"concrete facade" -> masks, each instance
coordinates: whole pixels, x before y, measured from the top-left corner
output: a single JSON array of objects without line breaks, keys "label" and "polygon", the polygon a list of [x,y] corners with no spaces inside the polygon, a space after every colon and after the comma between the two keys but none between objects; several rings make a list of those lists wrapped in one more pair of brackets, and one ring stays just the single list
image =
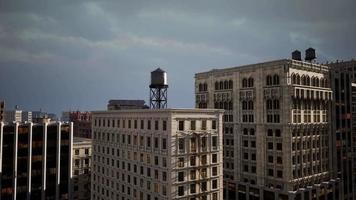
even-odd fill
[{"label": "concrete facade", "polygon": [[92,145],[92,140],[87,138],[74,137],[73,142],[73,166],[72,170],[73,178],[73,190],[72,188],[73,194],[73,199],[80,200],[89,200],[90,198],[91,189],[90,183],[91,177],[91,167]]},{"label": "concrete facade", "polygon": [[212,200],[221,200],[223,196],[223,185],[222,164],[223,160],[222,149],[222,111],[213,109],[208,110],[192,109],[141,109],[139,110],[128,110],[93,112],[93,152],[92,185],[92,199],[149,200],[193,199]]},{"label": "concrete facade", "polygon": [[195,74],[196,108],[216,108],[225,109],[224,118],[224,199],[310,199],[314,197],[332,199],[338,199],[339,195],[338,179],[335,179],[332,168],[332,143],[330,123],[332,94],[329,79],[329,72],[328,67],[307,62],[286,59],[224,69],[216,69],[206,72]]}]

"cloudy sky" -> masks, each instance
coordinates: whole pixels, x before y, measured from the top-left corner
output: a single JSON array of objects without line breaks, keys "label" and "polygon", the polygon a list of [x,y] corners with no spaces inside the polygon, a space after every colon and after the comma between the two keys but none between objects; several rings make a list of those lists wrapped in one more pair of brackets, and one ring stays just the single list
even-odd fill
[{"label": "cloudy sky", "polygon": [[194,73],[213,69],[291,57],[289,53],[295,49],[303,50],[311,46],[316,49],[319,62],[356,58],[356,1],[300,0],[252,0],[248,1],[228,0],[166,0],[162,1],[78,0],[33,0],[29,1],[11,0],[0,0],[0,98],[5,100],[8,108],[18,105],[27,110],[42,110],[58,113],[64,110],[104,110],[109,99],[144,99],[147,103],[149,92],[148,88],[150,72],[159,66],[168,72],[169,86],[169,107],[194,107]]}]

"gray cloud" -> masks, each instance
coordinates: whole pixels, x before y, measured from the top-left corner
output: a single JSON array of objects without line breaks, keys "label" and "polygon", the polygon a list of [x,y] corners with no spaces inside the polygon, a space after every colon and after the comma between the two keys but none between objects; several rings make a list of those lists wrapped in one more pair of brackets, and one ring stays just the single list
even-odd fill
[{"label": "gray cloud", "polygon": [[194,73],[215,68],[232,66],[288,57],[293,49],[305,49],[311,46],[316,47],[319,61],[342,59],[350,59],[355,57],[356,42],[355,1],[324,1],[318,0],[310,1],[304,0],[298,1],[268,0],[236,1],[228,0],[220,1],[192,0],[170,1],[117,1],[105,0],[99,1],[79,0],[49,1],[41,0],[31,1],[5,0],[0,2],[0,99],[5,99],[9,107],[18,104],[28,109],[37,109],[41,108],[56,112],[68,109],[80,109],[87,110],[104,109],[109,98],[133,98],[148,99],[149,72],[157,67],[163,67],[168,73],[170,86],[169,93],[171,107],[192,107],[194,103],[193,89]]}]

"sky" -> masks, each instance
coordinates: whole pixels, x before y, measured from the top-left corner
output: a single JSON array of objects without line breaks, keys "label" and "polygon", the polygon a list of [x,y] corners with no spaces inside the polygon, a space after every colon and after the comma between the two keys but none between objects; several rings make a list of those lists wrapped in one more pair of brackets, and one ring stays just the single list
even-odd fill
[{"label": "sky", "polygon": [[5,100],[7,109],[12,109],[16,105],[25,110],[40,110],[57,113],[68,110],[105,110],[109,99],[141,99],[149,101],[149,92],[150,72],[159,67],[168,73],[168,107],[189,108],[194,107],[194,73],[215,69],[287,58],[290,58],[290,53],[296,49],[303,51],[310,47],[316,48],[317,62],[341,60],[349,60],[356,57],[356,1],[352,0],[331,1],[327,0],[254,0],[245,1],[233,0],[166,0],[162,1],[146,0],[141,1],[105,0],[33,0],[29,1],[13,0],[0,0],[0,99]]}]

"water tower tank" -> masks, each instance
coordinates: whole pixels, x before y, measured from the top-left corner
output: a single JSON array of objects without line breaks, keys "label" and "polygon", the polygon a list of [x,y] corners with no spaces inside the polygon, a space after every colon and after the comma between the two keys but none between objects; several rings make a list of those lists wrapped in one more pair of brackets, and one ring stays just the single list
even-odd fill
[{"label": "water tower tank", "polygon": [[151,72],[151,81],[150,88],[161,87],[163,87],[168,86],[167,81],[167,73],[163,70],[159,68],[157,68],[157,69]]},{"label": "water tower tank", "polygon": [[293,60],[297,60],[301,61],[301,52],[297,50],[296,50],[292,52],[292,58]]},{"label": "water tower tank", "polygon": [[311,61],[315,59],[316,57],[315,49],[311,48],[308,48],[305,52],[305,60],[307,61]]}]

